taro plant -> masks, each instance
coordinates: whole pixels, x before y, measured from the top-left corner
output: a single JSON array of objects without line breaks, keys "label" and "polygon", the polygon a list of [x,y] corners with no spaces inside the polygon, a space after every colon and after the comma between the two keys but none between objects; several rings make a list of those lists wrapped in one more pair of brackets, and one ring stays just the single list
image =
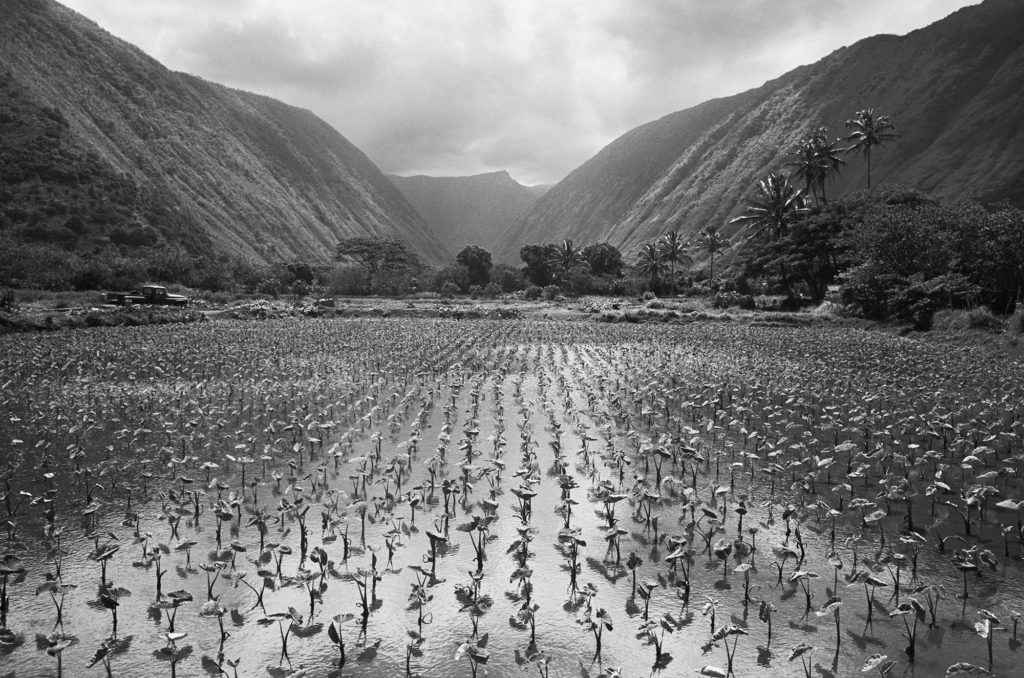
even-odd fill
[{"label": "taro plant", "polygon": [[716,631],[716,624],[717,610],[720,603],[717,599],[705,596],[706,600],[705,604],[702,609],[702,616],[709,617],[710,625],[710,632],[713,637]]},{"label": "taro plant", "polygon": [[63,633],[64,627],[63,614],[65,599],[66,595],[77,587],[72,584],[66,584],[61,582],[55,577],[48,573],[43,584],[37,587],[36,592],[36,596],[44,592],[49,594],[55,609],[56,614],[53,629],[55,631],[59,625]]},{"label": "taro plant", "polygon": [[[889,613],[890,618],[898,616],[902,619],[905,629],[905,637],[909,644],[906,649],[907,654],[911,663],[915,662],[917,626],[919,619],[923,619],[925,615],[925,609],[916,599],[911,598],[906,602],[902,603]],[[908,616],[913,618],[912,625],[908,620]]]},{"label": "taro plant", "polygon": [[286,612],[280,612],[271,614],[257,621],[258,623],[265,626],[277,623],[281,642],[281,651],[278,663],[287,658],[290,667],[291,662],[288,652],[288,640],[290,635],[294,629],[301,626],[303,621],[303,616],[290,606]]},{"label": "taro plant", "polygon": [[657,620],[646,620],[640,625],[637,637],[644,640],[645,644],[653,645],[655,649],[655,656],[654,667],[659,670],[664,668],[672,659],[671,655],[664,651],[663,643],[665,634],[672,634],[675,628],[670,617],[664,615]]},{"label": "taro plant", "polygon": [[342,626],[345,622],[350,621],[355,618],[355,615],[349,614],[340,614],[333,617],[328,628],[328,636],[334,646],[339,652],[339,658],[338,667],[339,671],[344,668],[346,660],[345,649],[345,645],[342,632]]},{"label": "taro plant", "polygon": [[770,651],[772,635],[772,614],[778,608],[772,603],[763,599],[759,603],[758,617],[761,622],[767,624],[767,641],[765,647],[765,651]]},{"label": "taro plant", "polygon": [[788,660],[791,662],[798,658],[800,659],[805,678],[811,678],[812,674],[811,670],[813,665],[812,662],[812,655],[815,648],[802,642],[791,649]]},{"label": "taro plant", "polygon": [[802,570],[798,570],[791,574],[789,580],[790,584],[794,582],[798,583],[803,592],[805,600],[805,607],[803,615],[805,618],[812,610],[812,602],[813,594],[811,590],[811,581],[820,577],[815,573]]},{"label": "taro plant", "polygon": [[189,656],[192,651],[191,645],[179,646],[177,643],[187,637],[188,633],[176,632],[169,632],[165,634],[166,645],[158,650],[154,655],[159,658],[169,662],[171,667],[171,677],[176,678],[176,668],[178,663]]},{"label": "taro plant", "polygon": [[417,629],[420,636],[422,637],[424,625],[432,623],[432,614],[424,611],[427,605],[433,598],[433,594],[430,593],[426,585],[426,579],[423,575],[422,569],[417,565],[415,565],[410,568],[417,572],[418,576],[417,581],[411,585],[411,591],[409,597],[409,608],[416,610],[417,616]]},{"label": "taro plant", "polygon": [[613,625],[611,617],[604,608],[599,608],[595,614],[589,606],[581,618],[576,621],[585,629],[589,631],[594,635],[595,641],[595,651],[593,660],[600,661],[602,653],[602,638],[604,630],[612,631]]},{"label": "taro plant", "polygon": [[836,646],[837,652],[841,642],[840,627],[840,612],[842,605],[842,601],[837,595],[829,598],[815,614],[819,617],[825,617],[832,613],[834,617],[836,632]]},{"label": "taro plant", "polygon": [[249,572],[245,571],[235,571],[230,574],[229,578],[236,589],[239,584],[243,584],[248,588],[256,595],[256,599],[249,611],[255,610],[259,606],[266,615],[263,599],[264,593],[268,586],[273,587],[273,581],[268,577],[261,577],[261,587],[258,591],[246,578]]},{"label": "taro plant", "polygon": [[[637,570],[643,563],[643,559],[637,555],[635,551],[631,551],[626,562],[626,568],[631,572],[632,582],[631,597],[635,598],[637,586],[636,575]],[[671,561],[674,566],[674,561]]]},{"label": "taro plant", "polygon": [[73,641],[70,639],[65,638],[53,643],[46,647],[46,651],[48,655],[56,657],[57,663],[57,676],[60,678],[63,674],[63,670],[62,655],[63,651],[72,645]]},{"label": "taro plant", "polygon": [[[741,635],[748,635],[747,631],[735,624],[729,624],[721,628],[711,636],[711,643],[723,642],[726,650],[727,658],[727,667],[724,675],[727,677],[735,674],[733,669],[736,650]],[[730,648],[729,641],[730,637],[734,640]]]},{"label": "taro plant", "polygon": [[896,662],[888,659],[887,655],[883,654],[875,654],[866,658],[861,668],[861,673],[866,673],[872,671],[877,671],[880,678],[884,678],[895,666]]},{"label": "taro plant", "polygon": [[479,667],[486,665],[491,654],[486,650],[487,643],[489,638],[488,633],[474,640],[465,642],[459,645],[455,654],[456,662],[465,656],[471,668],[471,675],[476,678]]},{"label": "taro plant", "polygon": [[420,633],[410,628],[407,632],[408,639],[406,642],[405,667],[405,671],[407,678],[413,677],[411,665],[412,658],[419,658],[423,656],[422,647],[424,640]]},{"label": "taro plant", "polygon": [[472,520],[457,526],[457,530],[468,533],[474,550],[478,571],[482,571],[485,557],[485,547],[488,534],[488,528],[494,517],[490,516],[481,517],[474,515]]},{"label": "taro plant", "polygon": [[519,609],[510,621],[514,625],[523,628],[529,627],[531,643],[536,645],[536,614],[539,609],[539,605],[526,600],[521,605]]},{"label": "taro plant", "polygon": [[926,583],[919,586],[912,591],[912,595],[923,594],[930,618],[929,627],[932,628],[936,626],[937,622],[937,611],[939,602],[946,597],[944,586],[931,583]]},{"label": "taro plant", "polygon": [[875,590],[879,587],[888,587],[887,583],[879,579],[869,572],[862,569],[854,575],[847,586],[851,587],[863,582],[867,604],[867,622],[871,624],[875,599]]},{"label": "taro plant", "polygon": [[570,572],[570,581],[568,589],[570,597],[575,597],[579,587],[578,576],[582,570],[579,560],[580,548],[586,546],[586,541],[581,538],[581,528],[572,528],[568,530],[561,530],[558,535],[559,544],[562,552],[568,562],[562,567]]},{"label": "taro plant", "polygon": [[642,617],[644,620],[648,620],[648,615],[649,605],[655,589],[659,586],[658,582],[650,580],[642,581],[637,589],[644,603]]},{"label": "taro plant", "polygon": [[167,598],[156,602],[151,606],[163,612],[167,620],[168,626],[168,631],[173,633],[175,630],[175,622],[178,609],[184,604],[193,601],[192,594],[185,590],[179,590],[167,594]]},{"label": "taro plant", "polygon": [[990,671],[993,664],[993,641],[995,632],[1006,630],[1000,626],[1000,621],[997,617],[987,610],[982,609],[977,612],[982,617],[981,621],[975,623],[975,630],[978,636],[986,641],[988,656],[988,665]]},{"label": "taro plant", "polygon": [[112,650],[113,644],[109,641],[105,639],[100,645],[86,666],[87,668],[91,668],[99,664],[103,664],[107,678],[113,678],[112,665],[111,666]]}]

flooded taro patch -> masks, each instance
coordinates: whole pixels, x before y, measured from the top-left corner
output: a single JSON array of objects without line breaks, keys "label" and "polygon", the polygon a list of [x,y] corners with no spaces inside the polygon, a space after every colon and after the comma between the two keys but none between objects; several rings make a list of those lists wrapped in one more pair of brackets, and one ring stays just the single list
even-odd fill
[{"label": "flooded taro patch", "polygon": [[847,676],[1015,675],[1024,592],[1021,565],[1022,366],[877,333],[819,328],[773,328],[714,324],[667,327],[568,323],[391,319],[367,320],[233,322],[0,337],[0,491],[1,674],[13,676],[326,676],[702,675]]}]

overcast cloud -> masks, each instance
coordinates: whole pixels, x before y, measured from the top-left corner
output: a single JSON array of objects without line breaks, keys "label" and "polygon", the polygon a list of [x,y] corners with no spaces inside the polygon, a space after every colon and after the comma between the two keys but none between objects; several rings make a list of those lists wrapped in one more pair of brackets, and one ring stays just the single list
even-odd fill
[{"label": "overcast cloud", "polygon": [[740,92],[870,35],[906,32],[925,26],[976,0],[827,0],[130,0],[63,0],[69,6],[173,68],[310,109],[329,122],[388,173],[454,176],[504,169],[525,184],[554,183],[621,134],[641,124],[708,99]]}]

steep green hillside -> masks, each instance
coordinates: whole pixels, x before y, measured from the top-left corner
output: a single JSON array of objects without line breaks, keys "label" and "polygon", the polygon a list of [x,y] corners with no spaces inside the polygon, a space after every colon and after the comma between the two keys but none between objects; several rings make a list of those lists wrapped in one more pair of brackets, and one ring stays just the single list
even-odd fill
[{"label": "steep green hillside", "polygon": [[59,242],[74,248],[89,248],[112,242],[132,247],[179,245],[193,252],[218,252],[265,261],[326,261],[340,236],[377,235],[404,239],[430,263],[443,264],[450,256],[407,201],[362,152],[314,114],[268,98],[231,89],[167,69],[132,46],[116,38],[83,17],[50,0],[5,0],[0,28],[0,228],[17,239]]},{"label": "steep green hillside", "polygon": [[[1024,203],[1024,127],[1019,123],[1024,104],[1024,4],[1016,0],[987,0],[983,5],[965,8],[937,23],[904,36],[877,36],[838,50],[813,65],[801,67],[752,91],[708,102],[636,128],[617,139],[548,192],[499,245],[500,254],[515,253],[521,244],[570,237],[583,244],[607,240],[629,251],[674,227],[690,234],[707,225],[724,225],[737,214],[754,183],[768,172],[782,167],[794,142],[823,124],[836,136],[845,134],[842,123],[860,109],[869,108],[890,116],[902,136],[899,142],[876,153],[872,167],[873,184],[902,183],[947,196]],[[866,186],[866,167],[859,156],[849,156],[840,178],[828,189],[831,196]]]},{"label": "steep green hillside", "polygon": [[[449,250],[456,253],[468,244],[476,244],[490,251],[505,237],[514,222],[532,207],[543,190],[524,186],[515,181],[507,172],[502,171],[464,177],[392,176],[391,180],[424,219]],[[518,264],[518,255],[512,260]]]}]

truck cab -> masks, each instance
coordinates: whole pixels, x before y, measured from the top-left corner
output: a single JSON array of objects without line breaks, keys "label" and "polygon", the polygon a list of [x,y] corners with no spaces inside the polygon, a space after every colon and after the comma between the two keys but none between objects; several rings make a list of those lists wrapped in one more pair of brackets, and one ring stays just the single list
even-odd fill
[{"label": "truck cab", "polygon": [[158,285],[146,285],[137,291],[126,293],[108,293],[105,298],[108,302],[120,305],[143,304],[179,306],[186,306],[189,298],[181,295],[168,293],[166,287]]}]

